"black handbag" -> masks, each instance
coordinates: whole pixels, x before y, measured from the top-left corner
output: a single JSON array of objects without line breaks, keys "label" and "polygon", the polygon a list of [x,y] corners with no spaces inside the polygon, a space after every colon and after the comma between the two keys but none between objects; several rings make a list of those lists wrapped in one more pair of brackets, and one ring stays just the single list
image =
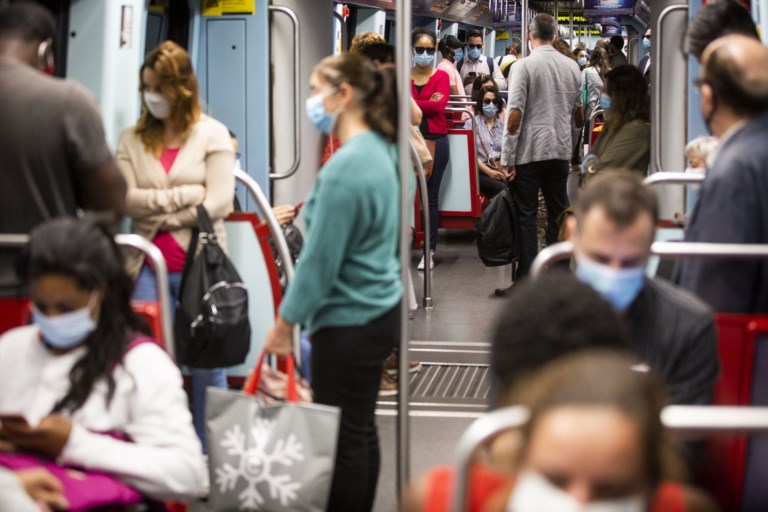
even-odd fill
[{"label": "black handbag", "polygon": [[[220,368],[244,363],[250,348],[251,331],[248,314],[248,297],[247,290],[236,269],[219,244],[210,219],[204,207],[199,204],[197,208],[199,228],[194,229],[184,269],[174,325],[177,362],[195,368]],[[199,255],[195,256],[199,242],[202,246]]]}]

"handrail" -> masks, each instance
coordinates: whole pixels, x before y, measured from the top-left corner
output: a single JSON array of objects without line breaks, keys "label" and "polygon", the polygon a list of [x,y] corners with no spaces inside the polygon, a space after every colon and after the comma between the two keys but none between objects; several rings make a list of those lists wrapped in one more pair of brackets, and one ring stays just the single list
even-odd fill
[{"label": "handrail", "polygon": [[[445,111],[447,112],[460,113],[469,113],[472,124],[473,138],[480,134],[478,131],[474,113],[468,109],[464,108],[446,108]],[[479,193],[480,188],[479,167],[477,163],[478,159],[477,154],[477,145],[475,140],[473,140],[474,158],[476,173],[475,172],[476,189]]]},{"label": "handrail", "polygon": [[591,113],[587,123],[588,131],[585,138],[584,144],[587,148],[584,156],[588,155],[591,149],[592,143],[591,145],[592,135],[596,119],[599,115],[604,115],[605,112],[597,106],[597,108]]},{"label": "handrail", "polygon": [[[409,148],[410,138],[411,102],[402,100],[411,96],[410,63],[412,0],[396,0],[395,25],[397,54],[396,59],[397,92],[400,99],[398,103],[398,135],[400,183],[400,244],[399,253],[401,268],[401,279],[404,287],[409,278],[410,270],[410,214],[408,206],[409,191],[408,184],[410,177],[411,161]],[[396,466],[396,488],[398,496],[402,497],[410,477],[410,426],[408,372],[410,355],[409,348],[408,304],[406,300],[401,300],[400,334],[398,402],[396,435],[397,443]]]},{"label": "handrail", "polygon": [[[665,428],[676,434],[733,433],[768,433],[768,407],[696,406],[667,406],[661,412],[661,420]],[[528,422],[530,415],[528,409],[522,406],[513,406],[495,410],[474,421],[462,435],[457,444],[455,459],[456,477],[456,484],[452,502],[452,512],[463,512],[467,509],[470,470],[474,454],[478,447],[505,431],[522,428]]]},{"label": "handrail", "polygon": [[453,100],[454,99],[463,99],[467,98],[471,99],[472,97],[472,95],[450,95],[449,97],[449,101]]},{"label": "handrail", "polygon": [[[734,244],[691,242],[654,242],[651,246],[651,255],[666,259],[677,258],[697,258],[702,257],[710,259],[757,259],[768,258],[768,244]],[[569,258],[573,252],[573,244],[567,241],[548,246],[540,252],[532,264],[530,274],[535,280],[543,271],[554,263]]]},{"label": "handrail", "polygon": [[294,28],[294,53],[293,58],[294,72],[293,89],[294,107],[294,127],[293,131],[294,147],[294,159],[292,165],[284,173],[269,173],[269,179],[285,179],[295,174],[299,167],[301,159],[301,137],[300,133],[301,121],[301,105],[300,100],[301,96],[300,73],[300,24],[299,19],[294,11],[288,7],[269,5],[267,9],[271,12],[279,12],[288,16],[292,21]]},{"label": "handrail", "polygon": [[[173,333],[173,325],[171,319],[171,310],[172,306],[169,289],[167,265],[161,252],[154,244],[139,235],[133,234],[119,234],[115,236],[115,244],[134,248],[144,253],[154,267],[156,287],[160,312],[163,340],[166,350],[171,357],[175,359],[175,345]],[[0,239],[0,248],[19,248],[29,244],[30,236],[25,234],[1,234]]]},{"label": "handrail", "polygon": [[[294,280],[294,268],[292,258],[283,232],[273,212],[270,204],[257,182],[249,175],[241,169],[236,169],[234,173],[236,180],[243,184],[254,199],[261,214],[261,218],[265,221],[277,248],[278,254],[282,260],[282,266],[285,276],[286,287]],[[300,328],[297,324],[293,329],[292,338],[292,343],[295,359],[301,365]]]},{"label": "handrail", "polygon": [[699,184],[704,181],[705,176],[701,174],[689,173],[658,171],[644,179],[643,183],[647,185],[678,185]]},{"label": "handrail", "polygon": [[[636,53],[639,43],[638,37],[634,37],[629,39],[627,45],[627,50],[628,57],[632,60],[631,65],[637,66],[639,59],[633,59],[633,54],[636,58],[637,54]],[[633,42],[635,47],[635,53],[633,53]]]},{"label": "handrail", "polygon": [[413,142],[409,140],[411,158],[415,163],[415,165],[419,182],[418,187],[420,190],[424,230],[424,242],[423,255],[425,263],[425,270],[423,306],[426,309],[433,309],[432,298],[431,292],[432,288],[431,282],[432,272],[430,248],[431,235],[429,227],[430,223],[429,203],[426,176],[424,169]]},{"label": "handrail", "polygon": [[342,47],[342,52],[347,52],[348,49],[346,48],[348,36],[347,38],[347,26],[342,15],[334,10],[332,12],[334,17],[339,21],[341,29]]},{"label": "handrail", "polygon": [[656,41],[651,50],[654,54],[651,61],[657,63],[652,66],[653,77],[651,83],[654,84],[655,90],[652,98],[653,104],[652,118],[656,127],[654,135],[655,149],[653,156],[654,162],[656,166],[656,170],[661,170],[663,166],[661,162],[661,144],[662,138],[661,128],[663,124],[661,117],[661,96],[659,86],[662,82],[661,71],[661,56],[662,40],[663,36],[662,27],[663,20],[671,13],[678,10],[688,10],[688,4],[678,4],[669,6],[662,10],[657,20],[653,35]]}]

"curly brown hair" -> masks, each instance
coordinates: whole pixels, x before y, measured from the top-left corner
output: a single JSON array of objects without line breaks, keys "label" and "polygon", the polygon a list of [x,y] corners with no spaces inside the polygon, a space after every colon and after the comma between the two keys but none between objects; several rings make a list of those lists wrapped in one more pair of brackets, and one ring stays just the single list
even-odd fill
[{"label": "curly brown hair", "polygon": [[612,110],[606,115],[606,129],[617,130],[633,120],[641,120],[650,123],[650,101],[648,93],[648,87],[642,74],[636,66],[624,65],[611,70],[606,74],[603,92],[611,98]]}]

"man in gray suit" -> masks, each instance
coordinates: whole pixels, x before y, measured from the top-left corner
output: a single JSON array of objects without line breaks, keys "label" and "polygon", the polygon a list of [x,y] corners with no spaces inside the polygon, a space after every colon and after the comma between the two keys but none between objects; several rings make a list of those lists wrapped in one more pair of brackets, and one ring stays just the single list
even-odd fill
[{"label": "man in gray suit", "polygon": [[[700,92],[701,110],[710,132],[720,139],[720,147],[704,182],[686,234],[686,241],[695,242],[758,244],[768,243],[768,120],[768,50],[756,39],[742,35],[730,35],[712,42],[703,53],[701,73],[697,82]],[[682,262],[678,278],[680,284],[697,294],[718,312],[768,312],[768,262],[764,260],[714,260],[692,259]]]}]

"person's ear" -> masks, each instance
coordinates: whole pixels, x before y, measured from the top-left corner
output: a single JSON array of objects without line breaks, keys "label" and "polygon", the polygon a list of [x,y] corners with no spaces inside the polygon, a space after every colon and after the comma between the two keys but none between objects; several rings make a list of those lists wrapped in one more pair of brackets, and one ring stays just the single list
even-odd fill
[{"label": "person's ear", "polygon": [[574,241],[577,237],[577,218],[573,215],[571,215],[566,218],[567,231],[570,235],[569,240]]}]

